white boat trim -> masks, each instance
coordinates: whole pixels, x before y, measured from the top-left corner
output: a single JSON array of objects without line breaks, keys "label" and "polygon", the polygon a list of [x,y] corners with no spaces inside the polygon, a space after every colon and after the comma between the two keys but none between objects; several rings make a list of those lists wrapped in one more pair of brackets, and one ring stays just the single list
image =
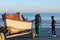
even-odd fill
[{"label": "white boat trim", "polygon": [[10,38],[18,36],[20,36],[31,33],[31,31],[23,33],[21,33],[12,35],[6,36],[6,38]]}]

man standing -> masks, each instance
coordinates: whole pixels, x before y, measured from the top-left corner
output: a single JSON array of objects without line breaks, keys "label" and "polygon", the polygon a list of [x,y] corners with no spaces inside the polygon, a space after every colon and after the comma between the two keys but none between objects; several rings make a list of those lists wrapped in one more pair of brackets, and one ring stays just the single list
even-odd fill
[{"label": "man standing", "polygon": [[35,26],[36,32],[36,36],[40,37],[40,33],[41,25],[41,18],[40,14],[36,14],[35,17]]},{"label": "man standing", "polygon": [[54,16],[51,16],[52,22],[52,36],[56,37],[55,26],[56,21],[54,20]]}]

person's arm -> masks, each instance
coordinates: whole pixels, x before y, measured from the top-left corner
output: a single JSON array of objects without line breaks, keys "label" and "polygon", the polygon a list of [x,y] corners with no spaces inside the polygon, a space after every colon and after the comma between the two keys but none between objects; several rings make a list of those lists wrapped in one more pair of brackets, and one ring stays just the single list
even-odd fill
[{"label": "person's arm", "polygon": [[34,19],[30,21],[34,22],[36,20]]},{"label": "person's arm", "polygon": [[56,22],[54,19],[53,21],[54,25]]},{"label": "person's arm", "polygon": [[40,16],[39,21],[39,23],[42,23],[42,20]]},{"label": "person's arm", "polygon": [[55,23],[57,22],[55,21],[54,19]]}]

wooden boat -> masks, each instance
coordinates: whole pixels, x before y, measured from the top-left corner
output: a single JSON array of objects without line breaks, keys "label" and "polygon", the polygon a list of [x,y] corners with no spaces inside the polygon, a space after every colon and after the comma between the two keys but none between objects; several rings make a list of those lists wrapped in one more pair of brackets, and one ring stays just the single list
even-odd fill
[{"label": "wooden boat", "polygon": [[27,30],[31,30],[32,28],[32,22],[31,22],[27,20],[23,20],[22,16],[20,16],[22,15],[18,13],[16,14],[4,14],[6,23],[7,28],[10,34],[12,34],[25,31]]},{"label": "wooden boat", "polygon": [[24,35],[30,33],[31,33],[33,39],[35,36],[35,34],[33,30],[32,29],[32,25],[33,23],[31,21],[25,20],[23,16],[20,16],[22,15],[18,13],[16,14],[3,14],[2,17],[4,23],[4,27],[2,26],[0,26],[0,40],[6,40],[6,38],[9,38],[19,36]]}]

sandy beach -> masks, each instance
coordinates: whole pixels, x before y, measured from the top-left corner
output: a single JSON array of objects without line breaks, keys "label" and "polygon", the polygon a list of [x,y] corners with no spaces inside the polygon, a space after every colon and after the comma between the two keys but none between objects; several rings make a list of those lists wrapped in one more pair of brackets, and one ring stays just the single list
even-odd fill
[{"label": "sandy beach", "polygon": [[32,36],[30,34],[21,36],[16,37],[12,38],[8,38],[7,40],[60,40],[60,28],[56,28],[56,34],[57,36],[56,37],[52,37],[51,34],[51,28],[42,28],[40,38],[36,37],[34,39],[30,37]]}]

